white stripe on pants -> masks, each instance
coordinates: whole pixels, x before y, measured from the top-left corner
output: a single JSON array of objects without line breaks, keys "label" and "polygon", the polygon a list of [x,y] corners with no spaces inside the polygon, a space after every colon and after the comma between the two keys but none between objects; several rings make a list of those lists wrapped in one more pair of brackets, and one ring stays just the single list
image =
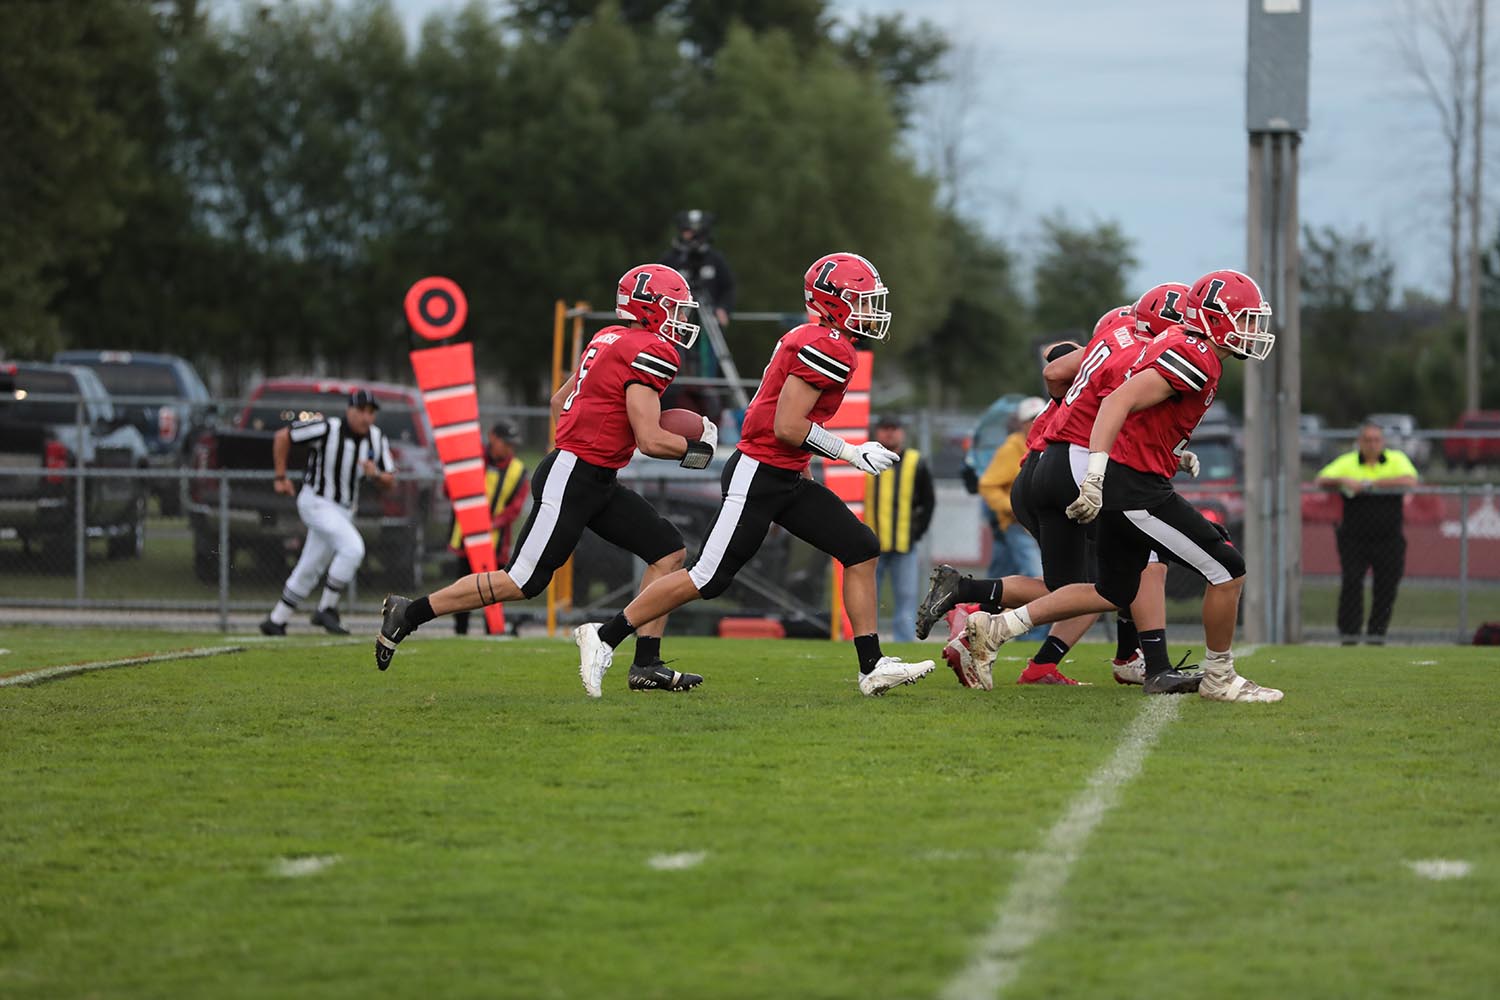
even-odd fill
[{"label": "white stripe on pants", "polygon": [[525,589],[558,523],[561,506],[571,474],[577,463],[577,456],[567,450],[559,450],[546,478],[535,519],[508,571],[512,581],[518,588]]},{"label": "white stripe on pants", "polygon": [[736,467],[709,536],[705,540],[700,557],[690,571],[690,577],[695,587],[701,591],[713,578],[717,572],[740,520],[751,483],[760,463],[742,452],[738,452]]},{"label": "white stripe on pants", "polygon": [[1234,578],[1228,569],[1181,531],[1144,510],[1127,510],[1122,513],[1145,534],[1185,561],[1199,572],[1210,584],[1224,584]]},{"label": "white stripe on pants", "polygon": [[286,589],[305,598],[311,594],[326,570],[330,580],[346,583],[352,579],[365,555],[365,542],[352,522],[353,511],[303,488],[297,496],[298,515],[309,530],[299,559],[286,583]]}]

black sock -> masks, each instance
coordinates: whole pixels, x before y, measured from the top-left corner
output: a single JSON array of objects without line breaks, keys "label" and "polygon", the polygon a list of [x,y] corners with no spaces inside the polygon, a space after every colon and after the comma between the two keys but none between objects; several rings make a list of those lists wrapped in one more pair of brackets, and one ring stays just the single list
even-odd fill
[{"label": "black sock", "polygon": [[853,637],[860,665],[860,674],[867,674],[871,672],[882,657],[878,634],[871,633],[867,635],[860,635]]},{"label": "black sock", "polygon": [[616,648],[635,630],[635,626],[630,623],[622,611],[608,622],[601,626],[599,630],[599,637],[612,648]]},{"label": "black sock", "polygon": [[1059,664],[1068,651],[1070,647],[1055,635],[1049,635],[1032,661],[1039,664]]},{"label": "black sock", "polygon": [[999,606],[1003,592],[1003,584],[1001,579],[988,580],[962,577],[956,587],[956,602],[962,604],[975,603]]},{"label": "black sock", "polygon": [[1134,657],[1136,651],[1139,647],[1139,637],[1133,620],[1126,613],[1120,613],[1117,619],[1117,648],[1115,660],[1126,661]]},{"label": "black sock", "polygon": [[661,637],[651,637],[638,635],[636,639],[633,664],[645,666],[660,660]]},{"label": "black sock", "polygon": [[1143,630],[1139,634],[1139,646],[1145,658],[1145,673],[1149,676],[1171,669],[1164,629]]},{"label": "black sock", "polygon": [[434,619],[436,615],[432,608],[429,597],[425,596],[411,602],[406,609],[404,617],[406,624],[413,630]]}]

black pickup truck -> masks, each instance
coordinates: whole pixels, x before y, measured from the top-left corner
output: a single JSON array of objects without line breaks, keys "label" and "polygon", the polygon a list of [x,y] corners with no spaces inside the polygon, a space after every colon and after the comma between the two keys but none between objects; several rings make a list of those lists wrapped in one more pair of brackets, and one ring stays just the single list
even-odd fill
[{"label": "black pickup truck", "polygon": [[[0,363],[0,538],[19,539],[28,552],[36,545],[71,568],[75,551],[78,478],[43,471],[69,469],[145,469],[149,456],[141,433],[116,411],[100,380],[87,368],[32,362]],[[84,488],[85,538],[105,538],[111,558],[140,556],[145,544],[147,484],[143,477],[87,477]]]},{"label": "black pickup truck", "polygon": [[[257,477],[231,480],[227,504],[230,553],[248,552],[264,573],[283,574],[288,559],[296,555],[306,536],[293,499],[275,493],[272,486],[272,439],[276,431],[296,420],[323,413],[342,416],[349,392],[356,387],[371,390],[382,407],[376,422],[389,440],[397,472],[395,488],[384,495],[368,484],[361,491],[354,523],[365,536],[371,557],[385,571],[388,582],[408,588],[422,585],[424,560],[445,551],[452,511],[443,494],[433,437],[416,388],[388,383],[354,383],[308,376],[270,378],[253,388],[246,406],[229,420],[197,436],[191,464],[195,470],[256,471]],[[194,571],[201,581],[217,580],[219,553],[219,483],[206,475],[190,479],[187,509],[194,536]],[[300,482],[307,449],[294,443],[287,467],[293,482]]]}]

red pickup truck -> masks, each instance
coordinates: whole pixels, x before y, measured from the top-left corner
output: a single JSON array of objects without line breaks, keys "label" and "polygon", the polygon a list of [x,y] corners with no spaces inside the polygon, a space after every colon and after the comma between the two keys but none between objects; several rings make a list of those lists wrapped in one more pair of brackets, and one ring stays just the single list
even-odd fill
[{"label": "red pickup truck", "polygon": [[[274,492],[272,482],[272,439],[278,428],[319,413],[342,416],[349,393],[356,388],[369,389],[381,404],[377,424],[389,439],[398,476],[394,489],[383,495],[372,487],[361,490],[355,523],[366,537],[369,551],[393,586],[411,587],[422,583],[422,561],[446,548],[450,509],[442,493],[441,475],[430,426],[416,388],[390,383],[360,383],[307,376],[270,378],[257,385],[230,427],[219,427],[200,434],[193,448],[192,467],[199,470],[263,470],[264,478],[230,480],[228,510],[231,569],[236,569],[235,554],[250,552],[265,573],[284,574],[289,557],[298,553],[306,535],[293,501]],[[190,481],[188,512],[193,531],[195,576],[206,582],[217,580],[219,560],[219,480],[205,477]],[[289,474],[298,481],[307,449],[294,445],[288,463]]]},{"label": "red pickup truck", "polygon": [[1465,412],[1459,419],[1453,430],[1472,432],[1488,432],[1488,436],[1456,436],[1445,438],[1443,443],[1444,459],[1450,467],[1472,468],[1480,464],[1500,463],[1500,411],[1475,411]]}]

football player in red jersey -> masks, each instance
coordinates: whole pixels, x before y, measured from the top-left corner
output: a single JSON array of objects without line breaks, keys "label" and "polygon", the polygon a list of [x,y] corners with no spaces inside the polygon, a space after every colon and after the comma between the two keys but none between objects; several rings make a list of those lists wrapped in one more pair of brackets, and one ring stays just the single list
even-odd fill
[{"label": "football player in red jersey", "polygon": [[[647,563],[643,588],[683,566],[685,551],[679,531],[641,496],[619,484],[615,476],[637,449],[654,458],[679,459],[684,467],[704,469],[714,453],[718,428],[705,416],[701,436],[690,440],[660,427],[660,395],[678,374],[678,347],[691,347],[700,328],[688,321],[696,306],[684,276],[669,267],[648,263],[628,270],[618,282],[616,315],[625,323],[601,329],[588,343],[573,374],[551,399],[557,430],[555,448],[538,465],[532,479],[533,505],[504,571],[469,575],[417,601],[390,594],[383,605],[383,621],[375,648],[377,667],[386,670],[401,639],[433,617],[537,596],[576,547],[585,527]],[[659,651],[666,618],[654,616],[640,627],[628,683],[632,690],[684,690],[702,682],[699,675],[678,673],[663,665]]]},{"label": "football player in red jersey", "polygon": [[874,441],[854,446],[821,426],[838,410],[856,363],[854,339],[883,340],[891,319],[885,305],[888,292],[871,262],[853,253],[832,253],[817,260],[803,277],[808,321],[780,337],[744,419],[739,447],[722,472],[723,500],[695,565],[658,580],[608,623],[582,625],[574,632],[580,651],[580,672],[586,690],[596,694],[615,647],[637,628],[699,597],[712,598],[724,591],[740,568],[756,554],[773,522],[832,556],[845,566],[844,603],[855,633],[862,693],[872,696],[917,680],[932,670],[933,662],[908,663],[882,654],[876,629],[876,562],[880,548],[874,533],[828,488],[804,476],[812,454],[847,462],[869,474],[878,474],[896,462],[896,455]]},{"label": "football player in red jersey", "polygon": [[1131,364],[1121,384],[1104,398],[1091,430],[1086,471],[1067,515],[1085,524],[1100,518],[1100,580],[1095,584],[1071,584],[1011,612],[971,615],[966,627],[972,658],[992,657],[1000,645],[1034,626],[1094,611],[1128,606],[1135,598],[1152,551],[1191,567],[1208,581],[1202,610],[1207,648],[1199,694],[1206,699],[1233,702],[1275,702],[1283,697],[1279,690],[1262,687],[1236,673],[1231,650],[1245,570],[1244,560],[1219,528],[1179,496],[1170,486],[1192,433],[1214,397],[1225,357],[1265,359],[1276,340],[1267,328],[1271,312],[1254,281],[1238,271],[1218,269],[1192,284],[1183,309],[1185,322],[1155,337]]}]

